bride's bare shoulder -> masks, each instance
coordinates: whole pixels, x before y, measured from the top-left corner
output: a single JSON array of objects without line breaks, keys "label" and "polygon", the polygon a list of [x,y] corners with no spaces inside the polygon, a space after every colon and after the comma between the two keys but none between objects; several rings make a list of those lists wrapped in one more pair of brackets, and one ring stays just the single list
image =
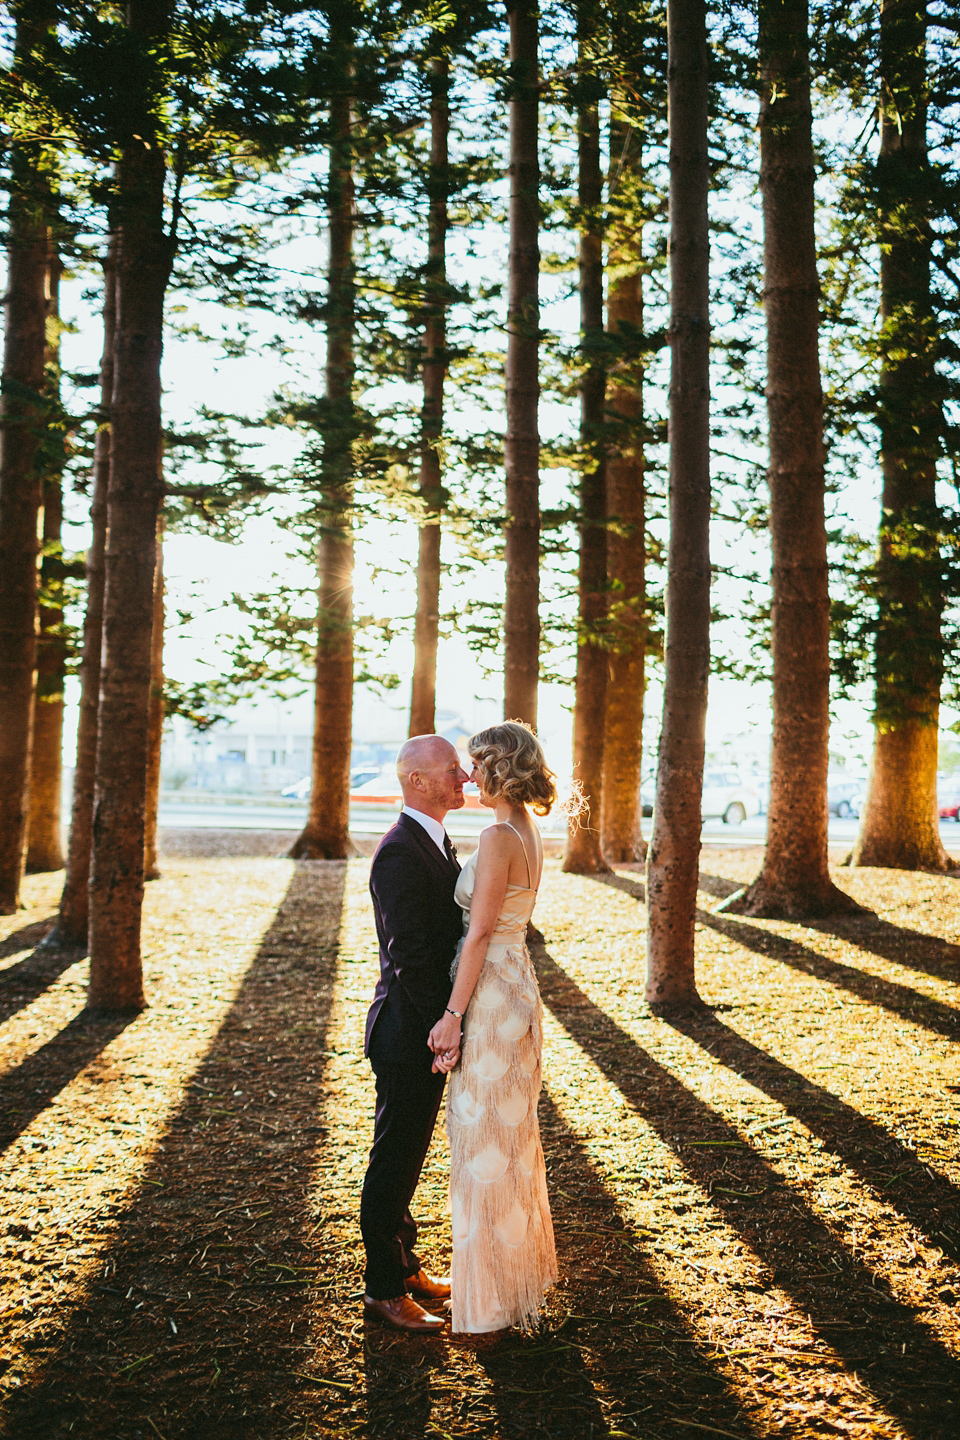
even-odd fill
[{"label": "bride's bare shoulder", "polygon": [[516,831],[508,824],[501,822],[494,822],[485,828],[480,834],[478,846],[478,858],[488,858],[492,860],[509,861],[521,843]]}]

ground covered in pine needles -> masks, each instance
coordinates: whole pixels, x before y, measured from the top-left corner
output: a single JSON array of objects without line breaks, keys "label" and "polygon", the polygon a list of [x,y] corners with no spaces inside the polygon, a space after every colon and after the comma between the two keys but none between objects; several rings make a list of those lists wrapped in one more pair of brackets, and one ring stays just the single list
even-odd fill
[{"label": "ground covered in pine needles", "polygon": [[[629,867],[604,880],[564,877],[550,861],[535,918],[546,938],[536,957],[547,1014],[542,1127],[562,1272],[540,1334],[421,1339],[363,1324],[357,1202],[371,1127],[372,1084],[360,1049],[377,956],[366,888],[368,863],[290,863],[251,836],[168,847],[162,880],[148,887],[145,937],[150,1008],[133,1020],[93,1020],[83,1015],[85,963],[74,954],[34,949],[49,925],[61,877],[31,877],[26,911],[0,922],[0,1131],[3,1141],[0,1295],[0,1436],[107,1440],[278,1440],[282,1437],[667,1437],[870,1436],[954,1440],[960,1432],[960,882],[948,878],[838,869],[838,882],[873,912],[809,926],[726,917],[715,908],[757,869],[759,851],[704,850],[698,952],[705,1012],[671,1021],[652,1017],[643,1002],[642,874]],[[449,1259],[444,1136],[438,1134],[418,1196],[427,1257],[440,1270]]]}]

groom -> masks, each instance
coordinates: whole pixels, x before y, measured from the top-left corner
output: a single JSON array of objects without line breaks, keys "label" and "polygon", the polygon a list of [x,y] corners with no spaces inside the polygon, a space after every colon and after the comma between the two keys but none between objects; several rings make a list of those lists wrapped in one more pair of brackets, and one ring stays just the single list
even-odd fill
[{"label": "groom", "polygon": [[452,744],[438,735],[412,737],[402,746],[396,763],[404,804],[397,822],[380,843],[372,863],[370,885],[380,950],[380,976],[366,1024],[365,1049],[377,1079],[374,1139],[361,1197],[360,1222],[366,1253],[364,1312],[400,1329],[442,1332],[443,1320],[425,1310],[412,1296],[440,1302],[449,1295],[449,1283],[426,1274],[414,1250],[418,1230],[409,1209],[437,1118],[446,1076],[435,1072],[427,1035],[448,1004],[451,989],[450,968],[462,930],[462,914],[453,897],[460,869],[442,823],[447,813],[464,805],[463,786],[468,779]]}]

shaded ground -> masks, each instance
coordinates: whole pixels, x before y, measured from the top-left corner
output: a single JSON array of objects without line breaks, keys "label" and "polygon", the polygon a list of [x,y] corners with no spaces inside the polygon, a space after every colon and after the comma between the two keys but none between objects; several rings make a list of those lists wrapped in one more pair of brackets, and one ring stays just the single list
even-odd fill
[{"label": "shaded ground", "polygon": [[[671,1024],[650,1016],[642,1002],[642,876],[628,867],[606,881],[563,877],[551,861],[535,918],[546,938],[536,957],[547,1012],[542,1127],[563,1273],[539,1336],[417,1339],[363,1325],[356,1206],[370,1130],[372,1089],[360,1042],[377,957],[365,888],[368,861],[316,865],[271,858],[265,842],[205,838],[225,852],[208,858],[171,843],[161,881],[147,888],[148,1011],[127,1025],[82,1016],[85,964],[75,955],[34,951],[59,893],[59,877],[31,877],[27,912],[0,921],[0,1244],[0,1436],[268,1440],[286,1436],[496,1437],[873,1436],[952,1440],[960,1431],[960,1155],[960,884],[944,878],[838,870],[837,880],[876,913],[809,927],[715,915],[717,903],[756,871],[757,851],[704,851],[698,957],[707,1013]],[[427,1252],[439,1268],[448,1260],[444,1139],[438,1135],[419,1194]]]}]

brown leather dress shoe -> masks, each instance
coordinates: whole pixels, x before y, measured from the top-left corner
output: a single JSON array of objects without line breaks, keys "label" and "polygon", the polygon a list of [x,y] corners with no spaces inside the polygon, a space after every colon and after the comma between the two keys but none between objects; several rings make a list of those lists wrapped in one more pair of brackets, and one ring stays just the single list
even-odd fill
[{"label": "brown leather dress shoe", "polygon": [[443,1319],[426,1311],[407,1295],[395,1299],[379,1301],[365,1295],[363,1301],[364,1312],[366,1317],[378,1319],[394,1328],[425,1333],[442,1333],[446,1325]]},{"label": "brown leather dress shoe", "polygon": [[405,1281],[405,1288],[408,1292],[425,1298],[435,1299],[444,1299],[450,1296],[451,1290],[449,1277],[434,1277],[421,1268],[415,1275],[408,1277]]}]

